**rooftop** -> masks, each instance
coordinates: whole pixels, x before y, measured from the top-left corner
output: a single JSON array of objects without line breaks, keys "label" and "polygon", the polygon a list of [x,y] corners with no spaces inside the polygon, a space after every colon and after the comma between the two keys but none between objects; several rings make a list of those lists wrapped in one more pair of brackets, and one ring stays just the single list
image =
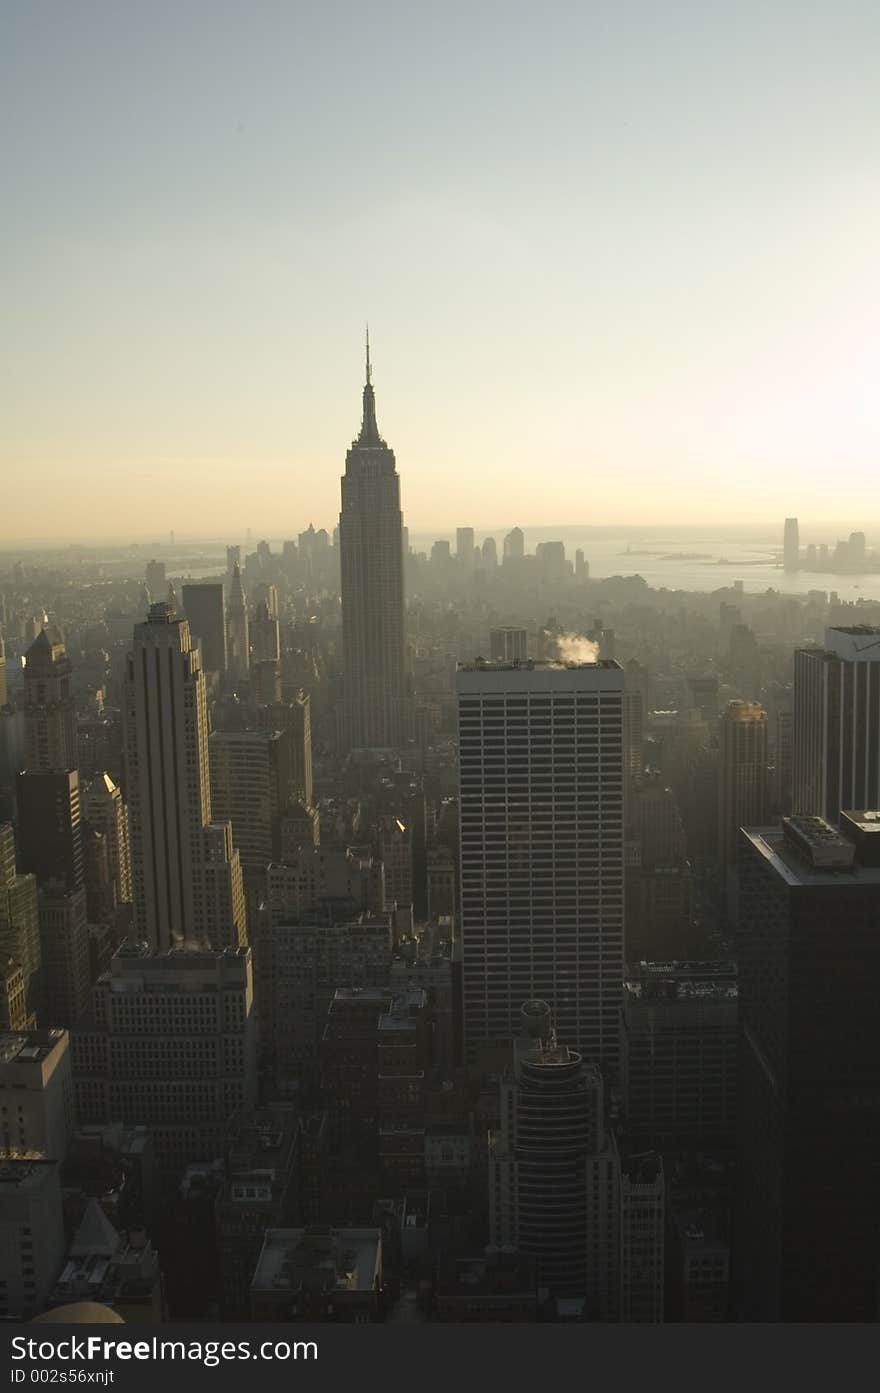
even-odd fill
[{"label": "rooftop", "polygon": [[[240,1119],[231,1132],[228,1159],[230,1197],[234,1200],[271,1198],[273,1187],[285,1184],[294,1162],[299,1124],[298,1109],[292,1104],[277,1103],[260,1109]],[[268,1185],[269,1194],[247,1193],[259,1186],[264,1190]]]},{"label": "rooftop", "polygon": [[621,1157],[621,1170],[624,1177],[629,1181],[630,1185],[643,1186],[652,1186],[663,1179],[663,1165],[661,1156],[655,1152],[647,1152],[634,1155]]},{"label": "rooftop", "polygon": [[33,1153],[27,1156],[21,1156],[13,1158],[0,1157],[0,1194],[40,1187],[49,1172],[57,1166],[57,1162],[45,1158],[39,1153]]},{"label": "rooftop", "polygon": [[628,1001],[641,1001],[654,1004],[665,1001],[686,1002],[736,1002],[738,995],[737,981],[728,977],[719,979],[705,978],[696,979],[671,976],[650,979],[638,978],[624,980],[624,990]]},{"label": "rooftop", "polygon": [[294,1291],[303,1286],[317,1285],[322,1290],[338,1293],[373,1293],[380,1270],[381,1231],[377,1228],[325,1229],[274,1229],[267,1230],[251,1288],[257,1292]]},{"label": "rooftop", "polygon": [[458,672],[522,672],[572,670],[586,669],[591,670],[602,669],[612,671],[623,671],[621,665],[614,659],[598,659],[592,662],[564,661],[556,659],[494,660],[479,657],[471,661],[458,663]]},{"label": "rooftop", "polygon": [[841,815],[852,821],[859,831],[868,834],[875,834],[880,838],[880,810],[850,810]]},{"label": "rooftop", "polygon": [[22,1033],[0,1033],[0,1065],[31,1065],[44,1062],[67,1038],[67,1030],[59,1029]]},{"label": "rooftop", "polygon": [[673,1220],[683,1249],[686,1255],[692,1255],[714,1249],[719,1252],[728,1252],[728,1246],[723,1235],[719,1215],[708,1209],[695,1209],[674,1213]]},{"label": "rooftop", "polygon": [[823,645],[803,650],[809,652],[826,661],[836,660],[855,661],[880,661],[880,627],[868,625],[857,626],[834,626],[826,628]]},{"label": "rooftop", "polygon": [[818,869],[846,869],[852,866],[855,859],[855,847],[853,842],[819,816],[795,815],[782,819],[783,835],[786,843],[800,852]]},{"label": "rooftop", "polygon": [[121,964],[136,960],[151,967],[196,967],[215,962],[219,959],[232,960],[246,958],[251,951],[246,945],[216,949],[205,946],[188,945],[166,949],[159,949],[144,941],[126,939],[115,952],[113,961]]},{"label": "rooftop", "polygon": [[537,1297],[537,1279],[534,1259],[510,1247],[498,1248],[491,1245],[479,1256],[458,1257],[447,1255],[440,1260],[437,1282],[437,1294],[444,1298],[472,1299],[478,1296],[520,1296],[534,1301]]},{"label": "rooftop", "polygon": [[[806,853],[806,840],[801,847],[793,837],[786,838],[783,829],[775,827],[742,829],[742,834],[757,853],[790,888],[818,887],[851,888],[855,886],[880,886],[880,867],[861,864],[851,856],[844,865],[845,853],[842,851],[837,865],[820,851],[826,843],[823,837],[818,838],[820,864]],[[852,849],[852,843],[830,829],[843,845]],[[828,844],[833,848],[837,842]]]},{"label": "rooftop", "polygon": [[695,979],[735,979],[737,975],[737,964],[732,960],[683,960],[679,959],[657,960],[642,960],[627,965],[626,972],[627,978],[650,980],[658,978]]}]

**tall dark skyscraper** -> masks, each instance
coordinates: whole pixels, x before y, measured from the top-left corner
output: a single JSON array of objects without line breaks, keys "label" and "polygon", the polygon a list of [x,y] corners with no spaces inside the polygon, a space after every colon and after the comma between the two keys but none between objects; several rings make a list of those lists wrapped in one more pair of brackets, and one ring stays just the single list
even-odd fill
[{"label": "tall dark skyscraper", "polygon": [[405,664],[402,518],[400,506],[400,485],[394,454],[378,432],[368,341],[361,432],[348,451],[341,486],[342,505],[339,524],[344,672],[344,745],[347,749],[399,747],[407,738],[409,725]]},{"label": "tall dark skyscraper", "polygon": [[201,644],[203,670],[207,673],[225,674],[227,669],[227,643],[223,583],[183,584],[182,591],[183,610],[190,626],[190,631],[193,641]]},{"label": "tall dark skyscraper", "polygon": [[795,654],[793,795],[795,813],[820,816],[835,824],[843,808],[880,806],[880,626],[827,627],[822,648],[798,650]]},{"label": "tall dark skyscraper", "polygon": [[738,1210],[734,1238],[734,1269],[740,1318],[749,1321],[876,1321],[880,1302],[880,1207],[877,1202],[877,1177],[880,1172],[880,1095],[877,1062],[880,1057],[880,1017],[875,1000],[880,961],[880,851],[877,813],[841,813],[841,833],[819,818],[793,816],[777,828],[743,831],[741,912],[738,937],[739,991]]},{"label": "tall dark skyscraper", "polygon": [[83,858],[79,775],[75,769],[58,771],[42,770],[21,771],[17,778],[17,794],[19,821],[19,860],[21,870],[27,874],[34,874],[40,882],[59,882],[72,892],[83,885]]}]

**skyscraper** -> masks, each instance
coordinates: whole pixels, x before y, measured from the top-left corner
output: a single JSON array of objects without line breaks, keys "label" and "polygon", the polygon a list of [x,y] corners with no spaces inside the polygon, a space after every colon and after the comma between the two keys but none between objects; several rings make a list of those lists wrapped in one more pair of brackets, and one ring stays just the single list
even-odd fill
[{"label": "skyscraper", "polygon": [[290,756],[291,797],[302,799],[309,808],[313,800],[311,713],[310,696],[300,689],[289,702],[278,701],[265,706],[257,711],[257,724],[261,729],[284,731],[288,736]]},{"label": "skyscraper", "polygon": [[505,563],[521,561],[525,556],[524,535],[520,527],[514,527],[503,539],[503,559]]},{"label": "skyscraper", "polygon": [[262,599],[256,606],[254,617],[249,626],[249,636],[251,647],[251,664],[270,660],[277,663],[280,659],[280,629],[278,617],[271,612],[268,602]]},{"label": "skyscraper", "polygon": [[719,793],[719,852],[723,882],[727,880],[731,869],[735,865],[740,847],[739,829],[744,826],[762,825],[766,817],[767,803],[767,718],[763,707],[756,702],[730,701],[723,712],[720,730]]},{"label": "skyscraper", "polygon": [[474,528],[469,527],[463,527],[456,530],[456,555],[458,562],[469,570],[473,567],[475,556]]},{"label": "skyscraper", "polygon": [[83,887],[72,889],[62,883],[51,881],[39,888],[39,915],[41,950],[41,1004],[37,1021],[43,1028],[74,1027],[88,1007],[91,982],[86,891]]},{"label": "skyscraper", "polygon": [[785,521],[783,551],[783,560],[785,571],[798,570],[800,563],[799,525],[797,518],[787,518]]},{"label": "skyscraper", "polygon": [[842,808],[880,806],[880,627],[863,626],[827,628],[823,648],[797,650],[795,654],[793,784],[794,813],[820,816],[835,824]]},{"label": "skyscraper", "polygon": [[623,671],[615,661],[588,664],[532,663],[525,665],[475,663],[458,670],[460,765],[460,860],[463,1021],[465,1045],[469,1053],[482,1040],[514,1037],[522,1001],[537,998],[549,1002],[560,1035],[588,1062],[602,1065],[609,1083],[617,1081],[620,1043],[619,1022],[623,974],[624,887],[623,756]]},{"label": "skyscraper", "polygon": [[201,645],[203,670],[207,673],[225,674],[227,669],[227,642],[223,584],[217,583],[184,584],[182,588],[183,610],[189,623],[192,640]]},{"label": "skyscraper", "polygon": [[736,967],[732,962],[642,962],[630,968],[624,988],[623,1030],[624,1034],[625,1109],[627,1135],[639,1145],[669,1150],[731,1145],[734,1137],[736,1103],[737,1009]]},{"label": "skyscraper", "polygon": [[[126,776],[129,801],[135,923],[138,936],[155,947],[167,947],[183,940],[221,944],[239,942],[238,918],[242,901],[240,863],[221,827],[218,835],[212,835],[205,680],[198,649],[193,647],[187,621],[178,617],[169,601],[152,604],[147,621],[135,626],[133,649],[127,660],[125,691]],[[218,919],[214,895],[226,853],[231,900]]]},{"label": "skyscraper", "polygon": [[116,904],[130,904],[132,897],[128,813],[119,788],[108,773],[103,773],[90,782],[85,789],[83,799],[83,815],[90,827],[104,835],[107,841],[110,873],[116,884]]},{"label": "skyscraper", "polygon": [[21,967],[23,980],[25,1023],[31,1026],[35,1021],[39,1002],[41,985],[41,950],[37,883],[35,875],[16,874],[15,842],[12,824],[0,824],[0,961],[5,969],[10,960]]},{"label": "skyscraper", "polygon": [[232,824],[234,843],[240,855],[249,911],[256,909],[266,890],[266,875],[269,864],[280,858],[280,820],[291,795],[290,749],[287,733],[280,731],[214,731],[209,738],[212,808],[217,817]]},{"label": "skyscraper", "polygon": [[145,582],[151,601],[159,600],[165,592],[167,587],[166,571],[165,562],[151,560],[147,565],[145,571]]},{"label": "skyscraper", "polygon": [[251,671],[252,699],[255,707],[259,709],[282,703],[282,677],[280,661],[272,659],[257,661],[251,660]]},{"label": "skyscraper", "polygon": [[54,881],[72,891],[83,886],[83,859],[80,779],[75,768],[66,771],[28,770],[18,773],[17,783],[19,864],[24,872],[34,874],[40,882]]},{"label": "skyscraper", "polygon": [[749,1321],[876,1321],[880,1296],[880,1206],[877,1202],[877,1176],[880,1171],[880,1099],[877,1064],[880,1053],[880,1017],[875,1000],[880,965],[880,857],[876,848],[878,815],[842,814],[840,833],[820,818],[791,817],[780,828],[745,830],[738,948],[739,988],[738,1208],[734,1236],[734,1278],[739,1318]]},{"label": "skyscraper", "polygon": [[368,340],[361,430],[347,454],[341,486],[342,503],[339,523],[344,677],[344,720],[343,743],[347,749],[400,747],[409,736],[405,660],[402,522],[399,481],[394,454],[378,433]]},{"label": "skyscraper", "polygon": [[542,1001],[529,1001],[520,1008],[526,1020],[525,1033],[514,1041],[514,1067],[501,1082],[500,1130],[489,1137],[490,1232],[493,1244],[512,1246],[536,1258],[540,1284],[548,1287],[552,1297],[586,1297],[588,1315],[594,1319],[620,1319],[620,1164],[613,1135],[606,1129],[604,1087],[600,1069],[560,1042],[549,1029],[549,1007]]},{"label": "skyscraper", "polygon": [[64,770],[77,768],[77,732],[75,704],[71,688],[71,663],[62,640],[43,628],[30,646],[25,656],[24,681],[25,725],[25,767],[29,770]]},{"label": "skyscraper", "polygon": [[247,677],[249,670],[249,631],[247,609],[241,580],[240,565],[234,560],[229,592],[227,616],[227,656],[228,668],[233,677],[240,679]]}]

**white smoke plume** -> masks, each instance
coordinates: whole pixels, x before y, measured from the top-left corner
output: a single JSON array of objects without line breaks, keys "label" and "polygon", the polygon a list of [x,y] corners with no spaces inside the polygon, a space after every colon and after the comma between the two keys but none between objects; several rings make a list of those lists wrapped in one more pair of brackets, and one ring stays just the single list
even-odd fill
[{"label": "white smoke plume", "polygon": [[599,645],[585,636],[569,632],[565,632],[556,637],[558,660],[563,663],[596,663],[599,658]]}]

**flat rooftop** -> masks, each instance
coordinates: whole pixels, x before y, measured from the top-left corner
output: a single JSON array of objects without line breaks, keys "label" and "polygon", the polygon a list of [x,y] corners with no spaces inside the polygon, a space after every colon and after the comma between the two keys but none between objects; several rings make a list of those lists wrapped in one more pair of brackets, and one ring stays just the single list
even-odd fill
[{"label": "flat rooftop", "polygon": [[880,886],[880,867],[867,866],[856,861],[838,868],[813,865],[787,841],[782,830],[777,827],[742,829],[742,834],[758,854],[790,888],[808,887],[851,888],[855,886]]},{"label": "flat rooftop", "polygon": [[867,834],[874,834],[880,837],[880,810],[847,810],[844,814],[860,832]]},{"label": "flat rooftop", "polygon": [[699,979],[668,977],[662,977],[649,980],[636,978],[624,981],[624,991],[629,1001],[643,1001],[653,1006],[665,1002],[736,1002],[738,995],[737,981],[729,978],[716,979],[706,978]]},{"label": "flat rooftop", "polygon": [[673,1221],[686,1256],[699,1255],[713,1251],[720,1256],[728,1256],[729,1248],[723,1233],[719,1215],[706,1208],[681,1211],[673,1214]]},{"label": "flat rooftop", "polygon": [[295,1229],[267,1229],[251,1288],[256,1292],[270,1292],[297,1289],[306,1282],[319,1280],[325,1289],[339,1293],[372,1294],[380,1267],[381,1247],[381,1232],[377,1227],[321,1230]]},{"label": "flat rooftop", "polygon": [[658,960],[644,960],[627,964],[626,975],[629,980],[651,980],[659,978],[720,979],[737,977],[737,964],[732,960],[694,960],[672,959]]},{"label": "flat rooftop", "polygon": [[825,660],[840,659],[847,661],[880,661],[880,627],[869,625],[835,626],[826,628],[823,643],[813,647],[807,647],[798,651],[805,651]]},{"label": "flat rooftop", "polygon": [[622,665],[613,659],[598,659],[592,662],[565,661],[558,659],[493,660],[478,658],[473,660],[459,663],[457,669],[458,673],[487,672],[495,673],[514,672],[518,674],[536,672],[597,670],[616,671],[623,672]]},{"label": "flat rooftop", "polygon": [[38,1188],[44,1181],[48,1172],[59,1164],[55,1161],[46,1159],[37,1152],[25,1157],[9,1158],[0,1159],[0,1194]]},{"label": "flat rooftop", "polygon": [[50,1029],[50,1030],[20,1033],[8,1032],[0,1034],[0,1065],[32,1065],[42,1063],[63,1041],[67,1033],[64,1029]]},{"label": "flat rooftop", "polygon": [[534,1302],[537,1298],[537,1283],[534,1259],[514,1250],[496,1250],[490,1246],[483,1255],[470,1257],[445,1256],[439,1264],[438,1291],[442,1298],[473,1299],[480,1296],[487,1297],[499,1296],[509,1298],[517,1297]]}]

